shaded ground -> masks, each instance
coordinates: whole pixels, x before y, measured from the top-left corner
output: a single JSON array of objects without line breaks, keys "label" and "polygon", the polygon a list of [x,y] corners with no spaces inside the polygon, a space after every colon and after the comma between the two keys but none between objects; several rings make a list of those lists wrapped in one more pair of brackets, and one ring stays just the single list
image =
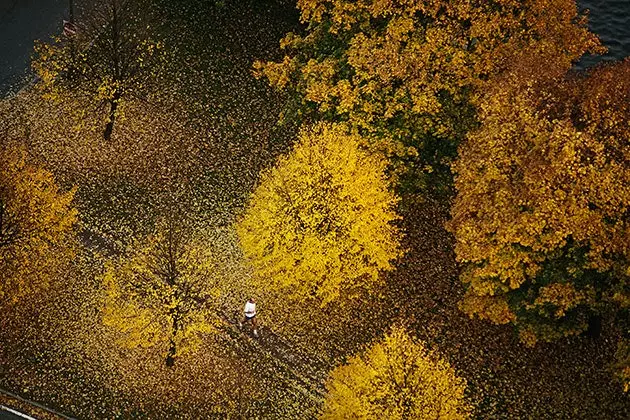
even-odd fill
[{"label": "shaded ground", "polygon": [[0,389],[0,419],[5,419],[9,420],[18,419],[24,419],[25,417],[16,415],[1,407],[3,406],[9,408],[23,414],[39,420],[64,420],[70,418],[60,414],[56,414],[40,406],[36,405],[31,402],[25,401],[8,394],[4,391]]}]

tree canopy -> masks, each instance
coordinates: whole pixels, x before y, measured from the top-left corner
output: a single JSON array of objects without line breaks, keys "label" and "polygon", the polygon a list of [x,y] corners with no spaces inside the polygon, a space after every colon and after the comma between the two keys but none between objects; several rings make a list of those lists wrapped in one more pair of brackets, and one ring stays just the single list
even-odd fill
[{"label": "tree canopy", "polygon": [[157,40],[151,30],[150,9],[143,7],[144,2],[124,2],[120,0],[107,0],[92,7],[89,14],[77,24],[77,33],[69,38],[58,38],[52,43],[36,42],[32,67],[38,78],[37,86],[44,98],[65,104],[67,112],[72,115],[76,126],[105,124],[103,135],[106,141],[111,138],[116,119],[124,116],[124,101],[132,98],[146,101],[149,97],[150,88],[158,85],[159,75],[167,60],[163,43]]},{"label": "tree canopy", "polygon": [[117,262],[109,264],[103,279],[106,292],[103,320],[106,324],[120,331],[120,343],[127,347],[142,347],[163,346],[166,352],[166,364],[172,366],[177,356],[196,349],[203,334],[211,333],[219,318],[219,284],[221,277],[218,259],[213,253],[212,245],[206,242],[198,235],[193,235],[174,221],[166,221],[159,224],[154,234],[131,248],[128,254]]},{"label": "tree canopy", "polygon": [[[450,418],[626,418],[630,400],[610,378],[611,368],[630,390],[628,219],[630,66],[625,62],[582,72],[568,70],[582,52],[601,50],[572,0],[101,0],[77,18],[77,34],[39,45],[33,64],[40,78],[0,103],[0,387],[80,418],[361,418],[365,419]],[[247,297],[257,299],[257,335],[240,323]],[[255,77],[267,77],[280,92]]]},{"label": "tree canopy", "polygon": [[238,227],[239,235],[244,252],[253,265],[259,284],[268,290],[286,291],[289,295],[297,298],[314,297],[325,304],[338,298],[342,292],[351,296],[354,288],[369,287],[378,280],[380,270],[392,270],[391,261],[401,255],[399,241],[400,233],[395,224],[398,217],[395,212],[397,198],[389,190],[384,172],[386,163],[383,158],[362,150],[360,137],[339,125],[320,124],[312,129],[302,130],[298,143],[289,154],[280,158],[275,167],[263,174]]},{"label": "tree canopy", "polygon": [[466,381],[457,376],[453,368],[433,351],[427,350],[424,345],[413,338],[403,328],[394,328],[389,334],[362,354],[350,358],[347,364],[335,368],[330,375],[327,384],[327,394],[322,419],[354,418],[359,419],[430,419],[456,419],[469,418],[471,408],[464,398]]},{"label": "tree canopy", "polygon": [[77,214],[72,203],[75,190],[65,192],[60,189],[51,173],[34,163],[23,148],[6,145],[0,153],[0,303],[15,302],[25,295],[43,290],[58,273],[60,268],[71,259],[73,254],[72,236]]},{"label": "tree canopy", "polygon": [[460,149],[460,158],[455,166],[457,195],[453,206],[451,227],[456,237],[456,254],[463,267],[461,278],[468,288],[462,306],[466,312],[499,323],[513,323],[518,327],[523,340],[531,345],[538,339],[548,340],[579,333],[587,329],[589,316],[610,310],[627,314],[629,298],[628,214],[630,171],[628,164],[630,157],[627,141],[630,135],[630,60],[601,67],[587,75],[525,83],[517,77],[504,80],[500,86],[501,94],[490,93],[486,99],[480,129],[472,133]]},{"label": "tree canopy", "polygon": [[305,35],[288,34],[280,43],[288,52],[281,62],[256,63],[256,70],[276,87],[294,92],[299,113],[314,111],[321,118],[346,121],[362,130],[362,134],[377,140],[376,146],[394,158],[395,167],[416,173],[418,182],[436,169],[448,172],[448,162],[454,157],[456,144],[475,123],[474,100],[492,78],[510,69],[524,57],[544,57],[564,71],[587,51],[601,51],[597,37],[589,32],[574,0],[505,0],[489,2],[484,0],[365,1],[335,0],[300,0],[301,21],[308,25]]}]

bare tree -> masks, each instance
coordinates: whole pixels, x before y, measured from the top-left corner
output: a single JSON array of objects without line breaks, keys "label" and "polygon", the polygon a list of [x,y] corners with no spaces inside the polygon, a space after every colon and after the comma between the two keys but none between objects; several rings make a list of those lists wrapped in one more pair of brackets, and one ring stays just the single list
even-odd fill
[{"label": "bare tree", "polygon": [[127,99],[147,100],[150,90],[160,85],[159,81],[166,59],[163,44],[157,40],[153,24],[155,17],[148,3],[144,0],[105,0],[96,3],[93,8],[78,14],[76,25],[54,44],[39,43],[36,47],[36,53],[33,66],[40,79],[39,87],[50,97],[63,100],[64,93],[79,97],[105,119],[104,139],[111,139],[115,123],[120,113],[120,105]]}]

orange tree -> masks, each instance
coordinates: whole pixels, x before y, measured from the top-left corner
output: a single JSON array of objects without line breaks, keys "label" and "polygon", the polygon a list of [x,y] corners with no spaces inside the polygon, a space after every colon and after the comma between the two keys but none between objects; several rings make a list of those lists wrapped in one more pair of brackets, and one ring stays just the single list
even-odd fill
[{"label": "orange tree", "polygon": [[398,218],[394,210],[398,199],[389,189],[384,172],[386,163],[382,157],[364,151],[360,146],[362,138],[343,127],[320,124],[313,129],[303,130],[298,143],[288,155],[280,158],[275,167],[263,175],[238,226],[238,232],[243,250],[254,268],[254,278],[260,289],[281,292],[298,300],[314,298],[323,304],[348,296],[364,288],[370,289],[378,280],[380,271],[393,269],[391,261],[401,255],[399,240],[400,234],[394,223]]},{"label": "orange tree", "polygon": [[519,74],[503,80],[497,90],[490,92],[484,103],[480,129],[471,134],[460,148],[460,158],[455,166],[457,197],[453,205],[451,229],[456,236],[456,257],[464,266],[461,278],[468,288],[461,307],[467,312],[495,322],[516,324],[525,343],[533,344],[538,339],[549,340],[586,331],[590,315],[613,311],[621,320],[626,319],[630,301],[629,285],[630,265],[628,215],[630,199],[630,152],[626,141],[630,138],[630,59],[616,65],[602,66],[589,74],[564,80],[552,79],[540,83],[524,80]]},{"label": "orange tree", "polygon": [[351,358],[346,365],[339,366],[332,371],[326,385],[327,391],[322,419],[354,418],[359,419],[402,419],[419,418],[461,419],[470,417],[471,406],[464,400],[466,381],[457,376],[453,368],[433,351],[427,350],[423,344],[409,336],[404,329],[394,328],[389,334],[362,354]]},{"label": "orange tree", "polygon": [[72,205],[74,190],[65,193],[59,189],[52,174],[34,164],[24,150],[6,145],[0,153],[0,304],[16,302],[25,295],[43,290],[59,274],[62,267],[71,260],[74,253],[72,242],[73,225],[76,221],[77,212]]},{"label": "orange tree", "polygon": [[597,37],[587,30],[584,17],[578,15],[575,0],[432,0],[412,1],[298,0],[302,22],[308,25],[305,35],[288,34],[280,44],[288,52],[281,62],[255,63],[258,74],[266,77],[273,86],[294,92],[294,112],[337,121],[347,121],[391,156],[397,173],[410,175],[401,177],[402,185],[413,189],[425,187],[430,173],[449,184],[450,177],[448,167],[460,139],[475,123],[474,100],[489,79],[512,68],[518,57],[541,57],[566,70],[586,51],[601,51]]}]

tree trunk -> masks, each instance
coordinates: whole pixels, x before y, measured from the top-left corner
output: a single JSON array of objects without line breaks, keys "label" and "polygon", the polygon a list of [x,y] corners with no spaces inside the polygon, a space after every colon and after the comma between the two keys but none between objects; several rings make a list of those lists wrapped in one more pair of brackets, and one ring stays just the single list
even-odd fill
[{"label": "tree trunk", "polygon": [[115,121],[117,107],[121,96],[117,90],[110,101],[110,107],[109,118],[105,129],[104,136],[105,141],[110,141]]},{"label": "tree trunk", "polygon": [[170,368],[174,366],[176,351],[176,344],[175,342],[172,338],[170,341],[170,345],[168,353],[166,359],[166,366]]},{"label": "tree trunk", "polygon": [[179,329],[179,317],[177,312],[177,308],[171,309],[172,323],[172,334],[170,338],[170,344],[166,359],[166,366],[170,368],[174,366],[177,349],[176,345],[175,338]]},{"label": "tree trunk", "polygon": [[584,334],[586,336],[596,340],[600,338],[602,329],[602,319],[601,315],[597,314],[590,314],[588,321],[588,327]]}]

